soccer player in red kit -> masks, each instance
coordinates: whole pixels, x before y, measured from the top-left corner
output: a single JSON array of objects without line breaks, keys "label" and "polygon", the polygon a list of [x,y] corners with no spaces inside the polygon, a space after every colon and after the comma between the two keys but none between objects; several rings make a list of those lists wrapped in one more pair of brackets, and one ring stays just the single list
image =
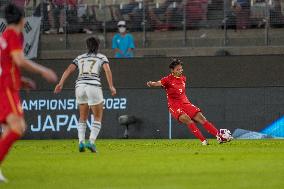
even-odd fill
[{"label": "soccer player in red kit", "polygon": [[[21,88],[35,88],[34,82],[21,76],[21,68],[31,72],[39,74],[49,82],[57,82],[57,75],[51,70],[26,59],[23,52],[23,42],[24,40],[22,32],[23,31],[25,22],[22,10],[13,4],[10,4],[5,7],[5,18],[8,25],[0,38],[0,109],[0,124],[4,130],[0,139],[0,167],[2,164],[4,159],[13,143],[21,137],[24,133],[26,126],[21,105],[19,91]],[[0,182],[4,182],[7,181],[0,170]]]},{"label": "soccer player in red kit", "polygon": [[186,124],[191,131],[202,143],[202,145],[208,145],[208,142],[201,132],[197,127],[195,123],[196,122],[200,123],[209,133],[216,137],[219,143],[226,141],[221,135],[214,125],[205,118],[201,112],[201,110],[190,102],[187,97],[185,92],[186,80],[186,76],[182,75],[183,71],[182,64],[181,60],[177,59],[173,59],[169,67],[172,73],[167,76],[156,82],[148,81],[147,84],[150,87],[162,87],[166,90],[168,102],[168,107],[171,114],[175,119],[182,123]]}]

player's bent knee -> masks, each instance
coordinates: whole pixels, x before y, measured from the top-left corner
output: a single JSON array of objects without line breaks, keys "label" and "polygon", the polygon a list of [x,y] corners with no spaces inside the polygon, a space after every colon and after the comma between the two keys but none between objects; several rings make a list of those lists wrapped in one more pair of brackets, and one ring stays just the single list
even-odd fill
[{"label": "player's bent knee", "polygon": [[205,124],[203,123],[207,121],[205,117],[204,117],[202,113],[201,114],[200,112],[196,114],[196,117],[195,115],[193,119],[200,123],[201,124]]},{"label": "player's bent knee", "polygon": [[193,122],[189,116],[185,114],[183,114],[179,117],[179,121],[186,124],[189,124]]}]

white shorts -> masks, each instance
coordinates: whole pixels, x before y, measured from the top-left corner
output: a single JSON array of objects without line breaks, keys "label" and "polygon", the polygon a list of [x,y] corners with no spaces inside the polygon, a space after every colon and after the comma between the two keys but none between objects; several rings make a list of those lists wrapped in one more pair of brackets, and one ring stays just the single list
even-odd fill
[{"label": "white shorts", "polygon": [[78,86],[77,86],[75,90],[76,100],[77,100],[77,104],[87,104],[90,105],[88,106],[97,105],[103,102],[103,97],[102,88],[100,87],[89,85],[82,84]]}]

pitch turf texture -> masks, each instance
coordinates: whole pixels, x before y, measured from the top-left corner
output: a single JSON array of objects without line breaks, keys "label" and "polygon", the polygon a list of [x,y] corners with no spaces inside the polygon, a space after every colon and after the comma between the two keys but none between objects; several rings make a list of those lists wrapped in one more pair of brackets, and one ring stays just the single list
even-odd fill
[{"label": "pitch turf texture", "polygon": [[75,188],[82,189],[153,189],[186,189],[190,188],[197,189],[218,189],[222,188],[231,189],[239,188],[258,189],[277,189],[284,188],[284,140],[236,140],[230,143],[219,145],[216,141],[210,140],[211,145],[207,146],[201,146],[198,140],[98,140],[97,145],[99,153],[93,154],[89,152],[81,153],[77,152],[77,141],[73,140],[51,140],[47,141],[19,141],[13,148],[6,160],[2,168],[3,172],[10,181],[8,184],[0,184],[0,188],[31,189],[31,188],[50,189],[71,189]]}]

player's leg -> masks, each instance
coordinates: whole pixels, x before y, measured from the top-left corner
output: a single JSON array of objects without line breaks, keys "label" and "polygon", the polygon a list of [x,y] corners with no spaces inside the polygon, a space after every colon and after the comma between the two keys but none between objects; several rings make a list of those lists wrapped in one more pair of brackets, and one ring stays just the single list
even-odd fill
[{"label": "player's leg", "polygon": [[88,103],[90,107],[94,117],[94,121],[92,123],[90,128],[91,132],[90,131],[89,143],[85,146],[92,152],[96,152],[96,147],[95,142],[99,133],[101,128],[101,124],[103,115],[103,95],[102,90],[100,87],[92,86],[88,86],[87,90],[86,90],[88,98]]},{"label": "player's leg", "polygon": [[199,130],[194,122],[188,115],[184,114],[183,114],[179,116],[179,121],[187,125],[189,129],[194,135],[196,137],[201,141],[203,145],[207,145],[208,144],[206,139],[202,134],[200,130]]},{"label": "player's leg", "polygon": [[84,152],[85,150],[85,143],[84,145],[85,140],[85,136],[87,124],[87,120],[89,111],[88,100],[86,93],[86,85],[79,85],[81,86],[77,86],[75,90],[77,104],[79,104],[79,114],[80,114],[78,126],[77,125],[78,132],[79,146],[79,150],[80,152]]},{"label": "player's leg", "polygon": [[[5,130],[5,134],[3,135],[2,136],[0,140],[0,166],[8,153],[13,144],[23,135],[26,128],[26,125],[23,117],[19,115],[13,114],[9,114],[6,120],[6,122],[7,122]],[[7,182],[7,179],[5,178],[0,169],[0,182]]]},{"label": "player's leg", "polygon": [[101,124],[103,115],[103,103],[100,103],[100,104],[92,106],[91,107],[92,113],[93,111],[94,118],[94,122],[92,124],[90,136],[90,139],[91,143],[94,143],[99,133],[101,128]]},{"label": "player's leg", "polygon": [[85,150],[85,144],[84,146],[85,140],[85,136],[87,125],[87,121],[89,112],[89,108],[88,104],[79,104],[79,116],[78,131],[79,146],[79,150],[80,152],[84,152]]},{"label": "player's leg", "polygon": [[208,132],[214,136],[217,136],[219,132],[213,124],[206,119],[204,115],[200,112],[199,112],[193,117],[193,121],[194,120],[202,125],[203,125],[203,126]]},{"label": "player's leg", "polygon": [[[5,124],[6,125],[2,124],[0,126],[1,131],[1,135],[0,140],[6,136],[7,134],[8,132],[9,134],[10,128]],[[0,164],[0,184],[1,182],[4,183],[8,182],[8,181],[2,173],[1,166]]]},{"label": "player's leg", "polygon": [[96,147],[96,146],[95,142],[99,133],[101,129],[101,125],[103,113],[103,103],[100,104],[96,105],[94,105],[90,106],[93,114],[94,116],[94,120],[91,125],[90,130],[91,130],[89,138],[89,143],[86,144],[86,147],[92,152],[97,152]]},{"label": "player's leg", "polygon": [[218,131],[213,124],[206,120],[206,119],[201,112],[201,110],[196,106],[192,104],[185,104],[183,107],[184,111],[195,121],[199,123],[211,134],[217,137],[218,135]]},{"label": "player's leg", "polygon": [[1,138],[0,143],[0,163],[3,161],[6,155],[14,142],[20,138],[24,133],[26,126],[25,122],[23,117],[15,114],[10,114],[7,118],[6,120],[8,129],[3,137]]},{"label": "player's leg", "polygon": [[8,87],[5,92],[1,91],[0,95],[1,99],[0,104],[1,108],[3,108],[1,112],[1,123],[5,123],[8,130],[6,130],[0,141],[0,164],[4,159],[9,150],[15,141],[19,139],[24,133],[26,126],[23,116],[23,111],[21,107],[21,104],[18,92],[10,90]]},{"label": "player's leg", "polygon": [[206,119],[204,115],[200,112],[198,112],[194,117],[193,119],[202,125],[203,125],[204,128],[211,134],[216,137],[217,141],[220,143],[222,143],[228,141],[224,138],[222,136],[213,124]]}]

